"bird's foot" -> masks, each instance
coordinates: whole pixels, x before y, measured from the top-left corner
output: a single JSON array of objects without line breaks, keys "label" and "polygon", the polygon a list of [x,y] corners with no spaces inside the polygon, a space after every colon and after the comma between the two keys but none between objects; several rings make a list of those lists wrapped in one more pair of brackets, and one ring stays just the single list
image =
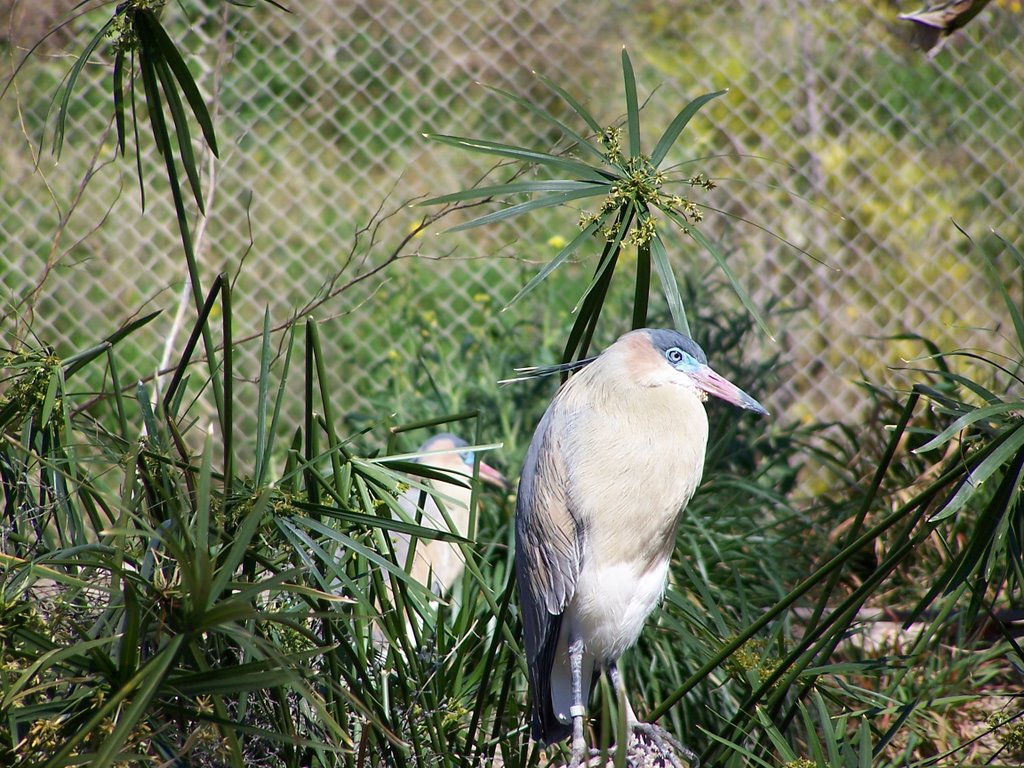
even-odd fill
[{"label": "bird's foot", "polygon": [[588,749],[584,738],[581,732],[574,735],[572,742],[572,757],[566,768],[588,768],[591,762],[591,758],[595,756],[596,750]]},{"label": "bird's foot", "polygon": [[604,766],[604,762],[595,762],[607,758],[607,754],[601,750],[592,748],[588,749],[585,745],[578,751],[574,746],[572,758],[565,768],[598,768],[598,766]]},{"label": "bird's foot", "polygon": [[699,768],[700,764],[699,757],[694,751],[677,740],[666,730],[652,723],[635,722],[631,726],[631,735],[636,741],[649,743],[656,748],[663,760],[663,765],[665,760],[674,768],[684,768],[678,758],[683,757],[689,764],[690,768]]}]

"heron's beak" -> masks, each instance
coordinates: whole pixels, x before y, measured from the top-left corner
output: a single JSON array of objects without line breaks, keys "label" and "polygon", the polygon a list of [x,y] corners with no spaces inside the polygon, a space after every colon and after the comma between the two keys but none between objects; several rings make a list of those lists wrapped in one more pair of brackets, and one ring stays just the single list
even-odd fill
[{"label": "heron's beak", "polygon": [[499,471],[482,461],[479,463],[479,479],[506,491],[508,487],[507,481]]},{"label": "heron's beak", "polygon": [[761,414],[768,415],[768,411],[756,400],[722,376],[706,365],[691,373],[693,379],[698,388],[707,393],[715,396],[735,406]]}]

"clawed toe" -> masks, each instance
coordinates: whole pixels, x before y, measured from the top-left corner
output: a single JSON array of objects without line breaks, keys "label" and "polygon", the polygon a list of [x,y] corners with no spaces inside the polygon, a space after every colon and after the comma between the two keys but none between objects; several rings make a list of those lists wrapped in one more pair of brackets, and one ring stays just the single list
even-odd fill
[{"label": "clawed toe", "polygon": [[[652,766],[679,768],[693,768],[700,768],[699,758],[695,751],[681,743],[665,729],[650,723],[635,722],[630,724],[627,765],[637,768],[645,768]],[[572,758],[565,768],[604,768],[613,765],[610,752],[606,750],[587,749],[585,745],[574,745]]]},{"label": "clawed toe", "polygon": [[581,754],[574,754],[570,762],[567,764],[566,768],[601,768],[607,763],[603,762],[593,762],[598,761],[607,760],[608,756],[606,751],[594,748],[592,748]]},{"label": "clawed toe", "polygon": [[699,768],[700,764],[699,757],[694,751],[677,740],[667,731],[659,726],[649,723],[638,723],[632,724],[632,734],[638,741],[645,739],[655,747],[663,758],[667,760],[675,768],[685,768],[678,758],[683,757],[689,764],[690,768]]}]

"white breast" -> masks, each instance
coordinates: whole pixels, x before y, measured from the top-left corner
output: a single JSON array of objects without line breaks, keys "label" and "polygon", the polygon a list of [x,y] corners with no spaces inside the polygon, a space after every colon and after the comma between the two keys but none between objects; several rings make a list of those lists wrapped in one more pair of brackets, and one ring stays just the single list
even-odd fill
[{"label": "white breast", "polygon": [[566,613],[571,626],[580,633],[588,654],[600,663],[615,659],[636,640],[648,615],[658,605],[664,590],[669,562],[681,513],[699,483],[702,474],[708,430],[705,408],[692,390],[674,386],[658,386],[603,399],[598,407],[578,410],[570,427],[569,455],[571,502],[575,516],[584,529],[584,549],[578,585]]}]

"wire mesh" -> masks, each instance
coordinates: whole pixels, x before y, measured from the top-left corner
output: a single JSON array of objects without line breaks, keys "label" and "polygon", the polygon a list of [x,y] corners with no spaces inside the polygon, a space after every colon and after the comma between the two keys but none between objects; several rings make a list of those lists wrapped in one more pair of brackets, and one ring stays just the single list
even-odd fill
[{"label": "wire mesh", "polygon": [[[918,342],[885,338],[911,332],[932,338],[944,349],[976,346],[1012,351],[995,330],[1003,317],[979,257],[950,220],[980,238],[991,229],[1019,244],[1024,196],[1024,50],[1019,43],[1021,9],[1012,2],[996,2],[930,59],[909,47],[896,2],[591,2],[513,1],[464,3],[308,0],[283,13],[266,3],[247,9],[213,0],[166,7],[165,20],[214,111],[222,153],[203,162],[208,208],[198,249],[204,274],[226,273],[235,281],[235,339],[240,339],[241,377],[252,381],[264,308],[278,327],[307,310],[326,325],[323,336],[337,362],[331,387],[353,416],[458,406],[458,393],[402,392],[403,370],[424,363],[433,347],[438,365],[458,364],[470,346],[493,344],[547,312],[567,323],[574,297],[550,293],[503,314],[498,311],[577,226],[572,211],[459,234],[404,239],[425,213],[408,202],[468,186],[490,166],[423,140],[424,130],[546,146],[558,137],[480,83],[507,89],[557,109],[531,72],[537,69],[579,95],[608,124],[621,117],[619,46],[629,46],[643,95],[652,95],[642,117],[651,136],[689,99],[710,89],[731,88],[697,117],[673,160],[718,179],[706,225],[755,299],[797,309],[770,322],[791,363],[779,391],[757,396],[795,419],[848,418],[866,405],[858,379],[898,381],[890,372],[925,351]],[[126,318],[159,307],[165,313],[142,334],[125,364],[141,379],[175,362],[191,320],[183,257],[156,154],[144,140],[145,211],[131,161],[115,160],[109,115],[110,60],[99,54],[86,69],[60,162],[51,153],[51,97],[85,41],[112,7],[79,16],[27,61],[0,105],[0,243],[6,346],[29,332],[67,352],[112,333]],[[29,36],[57,23],[59,4],[0,3],[11,68],[21,60]],[[706,257],[681,244],[671,253],[681,271],[711,269]],[[630,320],[610,317],[599,336],[610,341]]]}]

